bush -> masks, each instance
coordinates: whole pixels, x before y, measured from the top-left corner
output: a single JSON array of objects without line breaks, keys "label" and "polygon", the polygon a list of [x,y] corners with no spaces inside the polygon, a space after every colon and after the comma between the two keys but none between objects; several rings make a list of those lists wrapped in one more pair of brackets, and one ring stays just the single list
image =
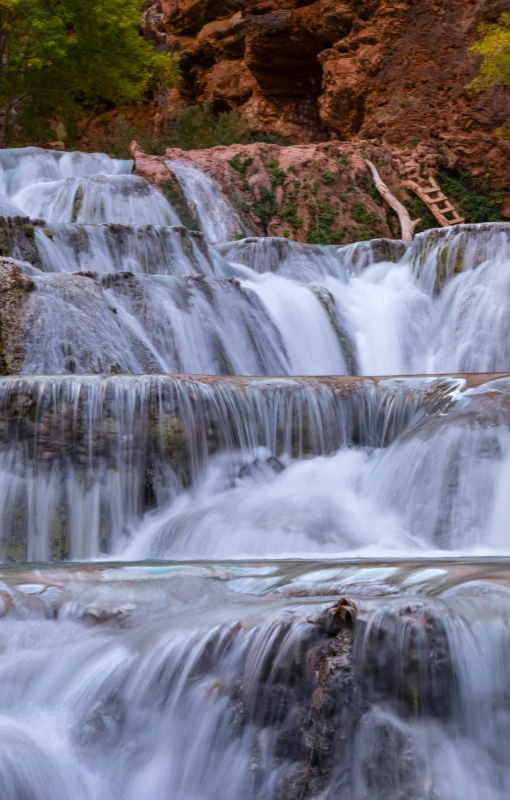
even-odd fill
[{"label": "bush", "polygon": [[488,181],[489,176],[475,176],[467,172],[457,174],[441,171],[439,177],[441,186],[445,194],[449,196],[460,206],[467,223],[477,223],[501,221],[502,193],[491,188]]},{"label": "bush", "polygon": [[[117,106],[142,102],[158,80],[169,87],[179,80],[178,60],[174,56],[157,52],[152,44],[144,40],[140,34],[141,17],[138,0],[97,0],[92,4],[77,0],[0,0],[0,37],[2,52],[0,63],[0,103],[3,119],[0,133],[1,145],[51,138],[65,138],[68,127],[87,114],[94,116]],[[54,133],[49,124],[50,119],[58,122]]]},{"label": "bush", "polygon": [[263,142],[277,144],[286,144],[285,140],[273,135],[268,135],[261,133],[253,133],[239,114],[234,111],[225,111],[215,115],[211,102],[206,102],[200,105],[180,105],[174,119],[169,125],[166,135],[162,137],[164,146],[159,149],[166,147],[177,147],[184,150],[205,149],[221,145],[227,146],[233,144],[248,144],[256,142]]}]

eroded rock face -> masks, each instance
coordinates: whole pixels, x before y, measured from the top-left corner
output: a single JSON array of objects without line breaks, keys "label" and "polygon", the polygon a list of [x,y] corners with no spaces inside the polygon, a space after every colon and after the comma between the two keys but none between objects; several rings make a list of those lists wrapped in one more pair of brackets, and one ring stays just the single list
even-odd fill
[{"label": "eroded rock face", "polygon": [[510,144],[498,138],[494,131],[508,120],[510,105],[508,93],[500,86],[475,96],[464,89],[477,72],[478,61],[467,53],[480,23],[496,21],[502,12],[510,10],[510,0],[289,0],[157,0],[154,13],[147,12],[153,38],[161,38],[179,54],[184,78],[180,92],[187,102],[211,100],[217,110],[237,109],[253,130],[280,134],[293,144],[333,139],[377,139],[393,148],[413,150],[419,142],[446,154],[450,165],[479,174],[491,173],[496,186],[510,191],[510,172],[507,166]]},{"label": "eroded rock face", "polygon": [[[362,146],[354,143],[324,142],[317,144],[283,146],[266,144],[220,146],[206,150],[183,151],[176,148],[168,149],[164,157],[146,155],[135,143],[132,148],[137,174],[159,184],[164,188],[172,173],[166,164],[174,160],[185,161],[201,169],[216,181],[248,230],[257,235],[289,237],[294,240],[319,244],[336,244],[380,238],[400,238],[401,233],[397,218],[381,200],[364,160],[368,158],[377,163],[381,175],[392,191],[404,200],[406,195],[401,186],[401,180],[409,166],[417,168],[416,158],[394,156],[389,149],[368,143]],[[438,162],[430,155],[431,165]]]}]

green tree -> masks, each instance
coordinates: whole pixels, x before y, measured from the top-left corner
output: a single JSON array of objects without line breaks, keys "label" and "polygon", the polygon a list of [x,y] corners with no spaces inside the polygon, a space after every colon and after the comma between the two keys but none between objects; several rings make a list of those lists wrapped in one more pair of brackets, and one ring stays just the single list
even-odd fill
[{"label": "green tree", "polygon": [[482,24],[479,29],[482,36],[481,40],[477,42],[468,51],[473,55],[482,56],[482,61],[480,71],[478,75],[468,87],[477,91],[481,91],[493,85],[499,81],[503,81],[506,85],[510,83],[510,13],[503,13],[498,24]]},{"label": "green tree", "polygon": [[16,136],[26,140],[43,138],[49,134],[48,119],[60,120],[67,124],[87,113],[98,113],[120,105],[142,102],[152,83],[158,80],[169,86],[174,85],[179,77],[178,61],[173,55],[155,52],[153,45],[145,41],[140,34],[140,14],[137,0],[0,0],[0,105],[3,118],[0,130],[0,145],[10,144]]}]

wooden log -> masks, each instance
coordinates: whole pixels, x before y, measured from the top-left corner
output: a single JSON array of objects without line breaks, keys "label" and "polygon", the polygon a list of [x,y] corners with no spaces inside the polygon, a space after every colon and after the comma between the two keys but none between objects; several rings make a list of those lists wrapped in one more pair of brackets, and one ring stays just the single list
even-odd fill
[{"label": "wooden log", "polygon": [[380,195],[390,207],[397,213],[399,220],[402,233],[402,241],[413,241],[415,230],[422,218],[412,221],[410,216],[407,210],[390,191],[380,176],[375,166],[368,160],[364,160],[371,171],[373,176],[376,187]]}]

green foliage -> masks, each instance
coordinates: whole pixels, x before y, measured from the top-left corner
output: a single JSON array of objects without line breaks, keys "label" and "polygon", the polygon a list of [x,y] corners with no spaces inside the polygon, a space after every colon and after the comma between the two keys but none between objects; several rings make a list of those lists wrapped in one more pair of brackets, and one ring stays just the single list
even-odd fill
[{"label": "green foliage", "polygon": [[261,187],[260,192],[260,199],[253,204],[253,209],[260,221],[265,234],[267,235],[270,222],[277,212],[277,206],[275,197],[273,192],[264,187]]},{"label": "green foliage", "polygon": [[333,231],[333,226],[337,218],[337,213],[333,207],[328,203],[325,204],[318,200],[316,207],[310,206],[310,213],[314,220],[314,226],[310,228],[308,232],[307,241],[314,244],[328,245],[341,243],[345,233],[343,230]]},{"label": "green foliage", "polygon": [[242,186],[244,191],[249,191],[250,187],[247,180],[247,174],[249,169],[253,162],[253,158],[249,157],[245,159],[242,159],[237,155],[228,161],[230,166],[237,171],[241,178],[242,182]]},{"label": "green foliage", "polygon": [[415,220],[421,218],[421,221],[416,228],[416,233],[420,233],[433,228],[437,228],[439,224],[433,216],[428,208],[418,197],[413,194],[410,198],[403,201],[404,206],[408,210],[412,220]]},{"label": "green foliage", "polygon": [[456,175],[442,171],[439,176],[441,186],[445,194],[449,196],[460,206],[467,223],[477,223],[501,221],[502,193],[491,188],[488,181],[490,176],[474,176],[470,173],[466,172]]},{"label": "green foliage", "polygon": [[185,197],[177,183],[172,180],[168,180],[159,184],[159,187],[175,210],[184,226],[189,230],[194,231],[200,230],[198,222],[194,217],[190,210]]},{"label": "green foliage", "polygon": [[376,187],[373,177],[371,173],[365,172],[367,173],[357,174],[356,179],[357,185],[375,201],[378,205],[382,206],[384,202]]},{"label": "green foliage", "polygon": [[483,57],[479,74],[467,87],[479,92],[501,81],[506,84],[510,84],[510,13],[503,13],[498,24],[481,24],[479,30],[482,35],[482,39],[473,45],[469,50],[470,54]]},{"label": "green foliage", "polygon": [[248,144],[258,142],[282,145],[286,144],[285,140],[278,136],[252,132],[241,116],[236,111],[225,111],[215,115],[212,103],[207,100],[204,104],[190,105],[181,104],[178,108],[175,117],[169,124],[165,132],[155,145],[155,152],[162,152],[168,147],[177,147],[184,150],[205,149],[221,145],[226,146],[233,144]]},{"label": "green foliage", "polygon": [[253,158],[249,157],[245,159],[242,159],[237,155],[227,162],[240,174],[243,179],[246,178],[247,174],[249,168],[253,162]]},{"label": "green foliage", "polygon": [[120,117],[113,123],[108,119],[108,115],[104,115],[103,124],[103,130],[97,128],[92,139],[92,149],[101,152],[107,152],[119,158],[131,158],[130,144],[134,139],[147,154],[160,154],[160,140],[151,129],[139,124],[134,124],[124,117]]},{"label": "green foliage", "polygon": [[153,46],[140,36],[140,14],[137,0],[97,0],[93,3],[85,3],[81,0],[0,0],[0,104],[4,110],[3,123],[0,133],[3,146],[15,140],[21,142],[55,136],[48,120],[57,121],[57,136],[65,137],[67,127],[87,112],[97,114],[116,106],[141,102],[156,80],[172,87],[179,78],[178,61],[174,56],[156,52]]},{"label": "green foliage", "polygon": [[275,188],[285,182],[286,176],[285,172],[281,169],[277,161],[271,161],[268,165],[272,187]]},{"label": "green foliage", "polygon": [[361,240],[369,240],[382,237],[382,232],[379,226],[379,221],[376,215],[371,212],[365,207],[363,203],[359,202],[355,204],[351,213],[352,218],[360,227]]},{"label": "green foliage", "polygon": [[201,105],[184,105],[180,106],[167,134],[167,146],[177,147],[184,150],[205,149],[220,145],[227,146],[236,143],[251,143],[252,135],[247,123],[236,112],[230,111],[214,115],[212,103],[207,102]]},{"label": "green foliage", "polygon": [[301,184],[297,179],[294,183],[294,190],[288,193],[285,206],[281,212],[281,217],[289,222],[294,233],[300,228],[302,227],[303,223],[302,219],[298,215],[297,211],[298,195],[298,191]]},{"label": "green foliage", "polygon": [[[105,150],[119,157],[129,157],[129,144],[134,138],[146,153],[161,154],[169,147],[177,147],[184,150],[206,149],[220,145],[247,144],[259,141],[266,141],[267,137],[263,134],[258,134],[251,132],[244,120],[236,112],[232,111],[215,114],[211,103],[207,102],[201,105],[180,105],[174,118],[160,134],[156,135],[145,128],[131,124],[126,120],[119,120],[111,134],[105,133],[103,142],[97,145],[97,149]],[[252,159],[245,159],[247,166],[242,175],[244,190],[249,188],[246,181],[247,169],[252,163]],[[231,165],[239,171],[233,162]],[[232,161],[237,162],[235,157]]]},{"label": "green foliage", "polygon": [[326,170],[321,173],[321,177],[324,184],[329,185],[335,184],[336,180],[335,176],[330,170]]}]

